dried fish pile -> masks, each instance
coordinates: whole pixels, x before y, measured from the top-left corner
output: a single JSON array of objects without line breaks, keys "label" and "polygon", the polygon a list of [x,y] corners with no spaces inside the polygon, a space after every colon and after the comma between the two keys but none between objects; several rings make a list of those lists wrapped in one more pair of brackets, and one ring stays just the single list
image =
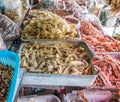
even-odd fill
[{"label": "dried fish pile", "polygon": [[21,53],[21,67],[25,68],[27,72],[45,73],[54,74],[71,74],[75,75],[90,74],[90,67],[87,61],[89,57],[88,53],[87,53],[83,47],[79,47],[77,48],[72,45],[73,44],[64,43],[66,44],[62,44],[56,43],[58,44],[25,44],[23,49]]},{"label": "dried fish pile", "polygon": [[14,71],[12,70],[14,69],[7,66],[3,66],[1,63],[0,65],[0,102],[6,102],[8,95],[8,94],[10,87],[12,79],[13,73]]},{"label": "dried fish pile", "polygon": [[59,16],[50,12],[40,11],[41,12],[37,12],[35,13],[34,11],[35,16],[36,15],[40,15],[38,17],[31,20],[28,26],[26,26],[24,30],[24,34],[22,35],[23,39],[61,39],[76,38],[78,37],[78,34],[76,26],[73,24],[68,24],[68,22]]},{"label": "dried fish pile", "polygon": [[[94,58],[94,65],[98,66],[97,67],[97,70],[101,71],[100,72],[100,76],[105,86],[113,86],[114,88],[114,86],[118,88],[120,88],[120,61],[108,55],[100,55],[102,56],[98,56],[95,60]],[[103,85],[101,83],[97,83],[97,85]],[[97,81],[95,82],[99,82],[101,81]],[[98,80],[100,80],[99,78]]]}]

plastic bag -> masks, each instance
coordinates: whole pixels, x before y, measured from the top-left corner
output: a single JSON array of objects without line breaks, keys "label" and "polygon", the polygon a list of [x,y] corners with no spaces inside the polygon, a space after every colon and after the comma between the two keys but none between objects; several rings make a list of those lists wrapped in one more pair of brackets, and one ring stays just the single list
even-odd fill
[{"label": "plastic bag", "polygon": [[4,43],[2,38],[1,37],[0,35],[0,50],[2,50],[6,49],[6,47],[5,43]]},{"label": "plastic bag", "polygon": [[57,96],[53,95],[43,95],[41,96],[24,96],[21,98],[16,101],[18,102],[61,102],[59,98]]},{"label": "plastic bag", "polygon": [[76,101],[74,102],[78,101],[76,102],[82,102],[80,101],[85,102],[110,102],[110,99],[113,97],[111,92],[109,91],[94,90],[82,90],[80,91],[72,91],[72,93],[67,93],[65,97],[64,95],[65,102],[71,102]]},{"label": "plastic bag", "polygon": [[100,16],[101,23],[105,26],[110,27],[116,26],[115,25],[117,18],[117,17],[111,14],[110,10],[105,8],[102,12]]},{"label": "plastic bag", "polygon": [[19,21],[22,17],[22,4],[21,0],[3,0],[3,4],[5,8],[5,13],[11,20],[15,21]]},{"label": "plastic bag", "polygon": [[20,29],[14,22],[10,20],[7,16],[0,14],[0,34],[4,42],[17,39],[19,36],[20,38]]},{"label": "plastic bag", "polygon": [[41,0],[41,2],[33,6],[33,9],[44,9],[42,10],[47,9],[54,9],[57,2],[57,0]]},{"label": "plastic bag", "polygon": [[30,4],[29,6],[29,0],[21,0],[22,2],[23,7],[25,10],[29,8]]},{"label": "plastic bag", "polygon": [[101,29],[103,29],[99,18],[93,14],[84,14],[82,17],[82,21],[87,21],[91,22],[92,25],[99,30],[104,31]]},{"label": "plastic bag", "polygon": [[80,6],[77,2],[69,0],[70,1],[59,1],[56,6],[57,9],[62,9],[63,11],[63,9],[71,11],[73,11],[73,17],[77,18],[77,19],[81,20],[82,16],[82,14],[84,14],[88,13],[88,11],[86,7],[84,6]]}]

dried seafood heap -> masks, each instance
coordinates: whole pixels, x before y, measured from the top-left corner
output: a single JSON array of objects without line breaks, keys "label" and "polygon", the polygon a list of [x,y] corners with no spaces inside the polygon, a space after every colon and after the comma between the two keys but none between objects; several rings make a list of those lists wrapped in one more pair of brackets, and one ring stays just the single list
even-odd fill
[{"label": "dried seafood heap", "polygon": [[[25,68],[28,72],[46,73],[61,74],[70,74],[79,75],[86,74],[90,74],[90,67],[87,61],[89,57],[88,53],[87,53],[83,47],[79,47],[77,48],[75,47],[71,44],[65,43],[67,44],[61,44],[57,43],[59,44],[25,44],[21,54],[21,67]],[[85,59],[86,57],[86,61]]]},{"label": "dried seafood heap", "polygon": [[[100,76],[103,82],[105,84],[102,85],[106,86],[114,86],[120,89],[120,61],[115,59],[115,58],[112,57],[107,55],[105,55],[101,56],[103,55],[99,56],[98,55],[97,59],[94,59],[94,65],[98,66],[97,67],[97,70],[101,71],[100,72]],[[101,82],[101,83],[96,83],[96,85],[100,85],[100,86],[103,84],[101,84],[102,82],[100,81],[99,80],[101,79],[99,78],[98,81],[95,82]]]},{"label": "dried seafood heap", "polygon": [[14,72],[13,68],[7,67],[9,66],[3,66],[1,63],[0,65],[0,102],[6,102],[8,95],[8,94],[10,87],[12,79],[13,73]]},{"label": "dried seafood heap", "polygon": [[94,27],[96,26],[91,23],[92,22],[87,21],[83,21],[81,22],[81,26],[80,30],[83,41],[87,42],[91,47],[94,51],[99,52],[119,52],[120,50],[120,41],[117,41],[109,37],[104,35],[102,31],[98,28]]},{"label": "dried seafood heap", "polygon": [[24,30],[24,34],[22,35],[23,39],[61,39],[76,38],[78,37],[78,34],[76,26],[72,24],[68,24],[68,22],[59,16],[50,12],[45,11],[41,11],[37,12],[37,11],[35,12],[34,10],[34,15],[40,15],[30,21],[29,25],[26,26]]}]

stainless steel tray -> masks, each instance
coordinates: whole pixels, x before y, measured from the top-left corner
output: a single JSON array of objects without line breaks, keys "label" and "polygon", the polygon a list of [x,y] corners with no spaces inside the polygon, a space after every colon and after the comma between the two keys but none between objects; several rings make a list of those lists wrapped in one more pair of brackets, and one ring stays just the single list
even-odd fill
[{"label": "stainless steel tray", "polygon": [[[38,41],[31,41],[28,43],[39,43],[37,44],[42,43],[50,44],[59,43],[70,43],[78,47],[79,46],[84,47],[85,49],[85,53],[86,51],[89,55],[89,62],[91,70],[90,75],[71,75],[55,74],[49,74],[33,73],[25,73],[24,77],[23,78],[22,84],[26,86],[28,85],[31,86],[37,85],[36,86],[40,85],[43,86],[43,85],[48,86],[79,86],[84,87],[91,86],[94,82],[98,74],[97,70],[96,72],[92,64],[92,59],[94,56],[95,55],[93,51],[91,51],[91,50],[86,43],[82,41],[72,40],[48,40],[50,41],[46,40],[40,40]],[[21,57],[21,52],[23,48],[25,43],[21,45],[19,50],[19,54]]]},{"label": "stainless steel tray", "polygon": [[19,94],[19,91],[22,85],[22,81],[24,73],[24,69],[21,68],[19,71],[19,75],[17,79],[17,83],[15,91],[14,101],[16,102],[17,98]]},{"label": "stainless steel tray", "polygon": [[25,73],[23,78],[22,85],[25,86],[74,86],[85,87],[92,86],[97,76],[97,72],[96,75],[75,75],[77,76],[73,75],[64,75],[52,74],[48,74],[32,73]]}]

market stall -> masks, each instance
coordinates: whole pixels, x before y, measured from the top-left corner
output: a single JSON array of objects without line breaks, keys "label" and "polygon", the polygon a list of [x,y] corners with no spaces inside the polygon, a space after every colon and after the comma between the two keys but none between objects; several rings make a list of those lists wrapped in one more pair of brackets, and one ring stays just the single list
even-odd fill
[{"label": "market stall", "polygon": [[[0,51],[0,59],[1,65],[0,69],[1,83],[3,82],[0,87],[0,102],[119,102],[120,100],[120,44],[119,37],[120,32],[115,34],[116,27],[119,29],[119,0],[109,2],[109,0],[102,1],[100,0],[43,0],[37,1],[37,4],[32,4],[32,0],[30,1],[31,5],[29,4],[29,0],[3,0],[4,10],[4,15],[0,13]],[[14,60],[19,62],[15,68],[7,63],[7,61],[12,64],[12,61],[6,60],[5,63],[1,63],[4,59],[2,52],[5,54],[9,52],[12,57],[12,53],[16,55],[19,60]],[[115,23],[112,26],[114,30],[112,35],[104,29],[109,29],[105,24],[112,24],[109,21],[109,17],[104,14],[103,11],[107,11],[116,17]],[[5,91],[1,88],[7,84],[6,78],[9,80],[10,85],[6,87]],[[105,4],[110,9],[104,9]],[[5,73],[6,69],[8,72]],[[118,5],[114,5],[117,3]],[[9,69],[16,69],[12,70]]]}]

